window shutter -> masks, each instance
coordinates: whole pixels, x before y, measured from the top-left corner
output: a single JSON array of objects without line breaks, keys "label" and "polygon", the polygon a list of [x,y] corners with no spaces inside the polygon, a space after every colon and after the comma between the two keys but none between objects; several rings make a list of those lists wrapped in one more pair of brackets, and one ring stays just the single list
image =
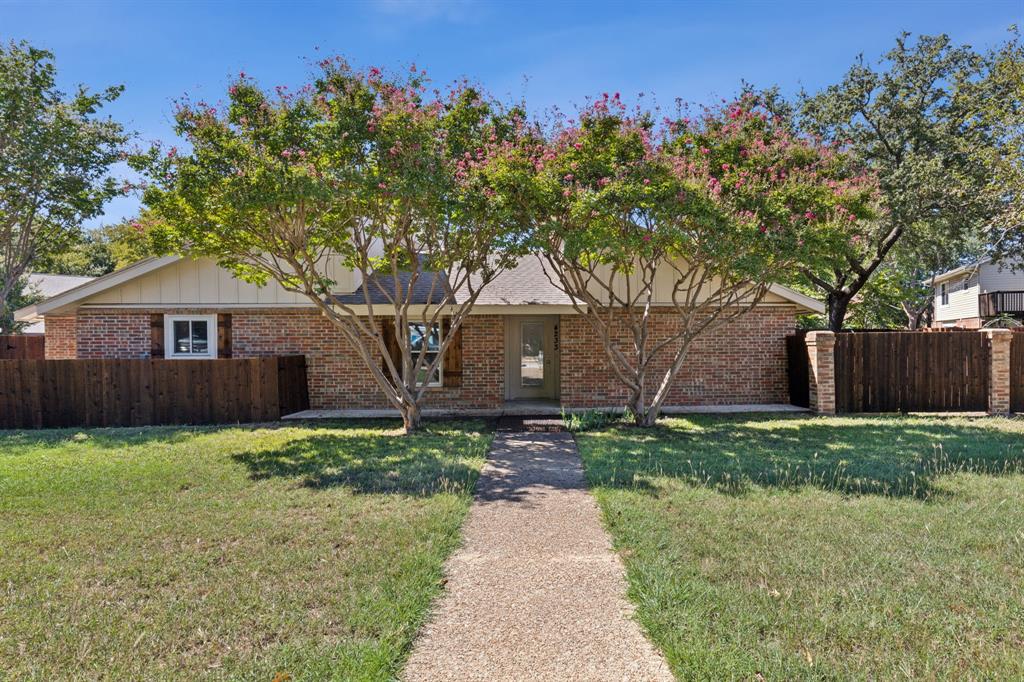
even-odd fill
[{"label": "window shutter", "polygon": [[165,357],[164,348],[164,314],[151,314],[151,350],[150,357],[156,359],[161,359]]},{"label": "window shutter", "polygon": [[[381,332],[383,336],[385,345],[394,364],[398,371],[402,372],[401,351],[396,335],[395,328],[395,324],[393,319],[386,319],[380,321]],[[386,362],[383,357],[381,360],[381,368],[383,373],[389,380],[392,378]]]},{"label": "window shutter", "polygon": [[232,314],[217,314],[217,358],[232,358]]},{"label": "window shutter", "polygon": [[[442,364],[442,379],[444,387],[461,387],[463,370],[462,361],[462,337],[463,329],[461,325],[455,331],[445,352]],[[450,320],[445,318],[442,322],[443,337],[447,335],[449,330]]]}]

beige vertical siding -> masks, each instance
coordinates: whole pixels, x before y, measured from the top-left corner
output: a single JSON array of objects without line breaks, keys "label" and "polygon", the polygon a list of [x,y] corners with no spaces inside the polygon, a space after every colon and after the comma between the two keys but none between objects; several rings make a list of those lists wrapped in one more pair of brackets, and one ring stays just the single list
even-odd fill
[{"label": "beige vertical siding", "polygon": [[[82,302],[88,305],[180,305],[184,306],[257,304],[266,305],[292,305],[307,304],[307,299],[302,295],[289,292],[273,281],[262,287],[241,281],[209,259],[183,259],[167,266],[97,294]],[[352,291],[354,279],[351,272],[333,263],[328,272],[338,284],[336,291],[343,293]]]}]

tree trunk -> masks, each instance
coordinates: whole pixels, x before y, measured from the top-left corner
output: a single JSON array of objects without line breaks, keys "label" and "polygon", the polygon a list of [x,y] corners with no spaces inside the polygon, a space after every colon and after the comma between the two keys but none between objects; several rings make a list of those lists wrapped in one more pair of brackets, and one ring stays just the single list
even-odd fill
[{"label": "tree trunk", "polygon": [[838,291],[829,293],[826,299],[827,307],[828,325],[829,331],[838,332],[842,330],[849,306],[851,300],[853,295]]},{"label": "tree trunk", "polygon": [[646,411],[642,416],[637,418],[637,424],[642,426],[649,427],[654,426],[660,414],[660,406],[657,410],[653,407]]},{"label": "tree trunk", "polygon": [[631,417],[634,424],[640,425],[646,412],[645,371],[640,371],[635,378],[637,388],[631,390],[625,406],[625,408],[631,412]]},{"label": "tree trunk", "polygon": [[680,347],[676,352],[672,362],[662,379],[652,402],[645,414],[642,424],[644,426],[654,426],[659,416],[672,384],[680,371],[688,355],[689,348],[693,340],[692,337],[683,339]]},{"label": "tree trunk", "polygon": [[401,409],[403,424],[404,429],[407,435],[413,433],[421,426],[422,414],[420,407],[415,403],[405,402]]},{"label": "tree trunk", "polygon": [[630,410],[633,422],[637,425],[642,425],[646,410],[645,402],[643,390],[632,392],[625,408]]}]

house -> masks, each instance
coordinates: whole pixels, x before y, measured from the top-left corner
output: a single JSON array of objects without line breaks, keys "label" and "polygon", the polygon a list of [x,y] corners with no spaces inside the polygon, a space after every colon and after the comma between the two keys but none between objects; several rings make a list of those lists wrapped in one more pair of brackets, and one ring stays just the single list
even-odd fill
[{"label": "house", "polygon": [[988,320],[1005,315],[1024,321],[1024,263],[1018,263],[1016,270],[1009,264],[997,264],[987,258],[978,262],[945,272],[934,279],[934,327],[981,328]]},{"label": "house", "polygon": [[[46,319],[48,358],[207,358],[297,354],[306,355],[311,408],[319,409],[387,408],[388,404],[363,363],[337,329],[305,297],[287,291],[273,282],[262,288],[239,280],[211,260],[169,256],[145,260],[57,295],[33,307],[30,312]],[[510,401],[530,400],[577,408],[622,406],[626,393],[609,368],[603,348],[566,296],[550,283],[537,256],[528,256],[485,288],[444,358],[425,407],[449,409],[500,410]],[[749,313],[697,341],[670,394],[667,405],[788,404],[784,337],[795,329],[797,315],[824,312],[820,302],[776,284],[762,302]],[[330,275],[337,284],[336,300],[364,306],[359,274],[336,267]],[[656,307],[652,326],[656,339],[668,335],[677,322],[667,307]]]},{"label": "house", "polygon": [[[26,278],[27,282],[26,293],[41,297],[45,300],[90,281],[95,278],[91,277],[40,273],[30,273]],[[35,306],[28,306],[24,311],[23,317],[18,320],[28,325],[22,328],[22,334],[45,334],[45,325],[43,317],[35,311]]]}]

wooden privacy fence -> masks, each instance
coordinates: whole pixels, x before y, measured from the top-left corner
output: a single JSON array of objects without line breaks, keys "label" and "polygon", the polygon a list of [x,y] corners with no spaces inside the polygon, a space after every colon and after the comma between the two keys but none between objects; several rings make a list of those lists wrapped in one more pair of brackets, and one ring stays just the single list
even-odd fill
[{"label": "wooden privacy fence", "polygon": [[45,355],[45,335],[0,335],[0,359],[43,359]]},{"label": "wooden privacy fence", "polygon": [[835,361],[836,410],[840,412],[976,411],[987,410],[990,352],[987,339],[980,332],[950,331],[946,332],[887,332],[841,333],[836,335]]},{"label": "wooden privacy fence", "polygon": [[1010,379],[1011,389],[1010,394],[1011,410],[1018,413],[1024,413],[1024,329],[1015,329],[1011,339]]},{"label": "wooden privacy fence", "polygon": [[275,420],[284,415],[308,408],[308,390],[304,355],[242,359],[185,360],[0,360],[0,428],[86,427],[229,423]]}]

